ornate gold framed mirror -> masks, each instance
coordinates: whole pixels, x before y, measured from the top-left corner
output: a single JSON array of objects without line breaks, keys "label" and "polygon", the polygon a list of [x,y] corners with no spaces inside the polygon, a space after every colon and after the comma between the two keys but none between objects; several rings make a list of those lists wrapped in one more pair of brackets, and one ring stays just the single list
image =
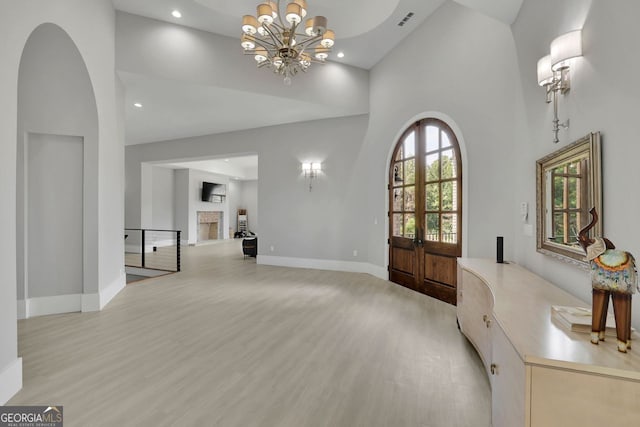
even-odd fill
[{"label": "ornate gold framed mirror", "polygon": [[536,161],[537,185],[537,251],[576,264],[586,266],[585,255],[578,242],[578,232],[590,221],[589,210],[594,206],[600,215],[599,221],[590,232],[590,237],[603,235],[601,163],[601,153],[600,132],[591,133],[569,145]]}]

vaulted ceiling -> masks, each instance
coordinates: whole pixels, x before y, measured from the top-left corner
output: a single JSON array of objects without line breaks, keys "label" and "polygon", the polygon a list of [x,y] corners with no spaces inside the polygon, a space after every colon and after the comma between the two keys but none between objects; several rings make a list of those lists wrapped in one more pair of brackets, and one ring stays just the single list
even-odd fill
[{"label": "vaulted ceiling", "polygon": [[[283,96],[276,96],[227,86],[224,81],[215,83],[184,81],[118,69],[126,91],[126,144],[134,144],[239,130],[285,123],[332,117],[338,115],[367,113],[358,109],[338,111],[332,104]],[[329,27],[336,31],[336,44],[329,60],[337,64],[369,70],[444,3],[450,0],[308,0],[309,15],[325,15],[329,21]],[[227,37],[237,43],[237,56],[243,56],[239,40],[241,15],[254,13],[258,0],[112,0],[115,7],[119,11]],[[454,0],[458,3],[510,25],[514,21],[521,6],[523,0]],[[175,18],[170,13],[177,8],[182,14],[182,18]],[[271,76],[274,85],[283,85],[279,77]],[[248,58],[245,67],[255,67]],[[337,58],[337,52],[344,52],[344,58]],[[142,108],[132,106],[138,102],[143,104]]]}]

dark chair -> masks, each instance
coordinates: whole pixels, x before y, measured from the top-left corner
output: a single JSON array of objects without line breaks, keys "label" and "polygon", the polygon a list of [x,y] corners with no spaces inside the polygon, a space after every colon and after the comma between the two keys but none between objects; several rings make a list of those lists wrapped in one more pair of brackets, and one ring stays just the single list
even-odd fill
[{"label": "dark chair", "polygon": [[252,237],[254,238],[249,238],[243,239],[242,244],[242,248],[245,259],[248,256],[252,257],[256,257],[257,255],[257,237]]}]

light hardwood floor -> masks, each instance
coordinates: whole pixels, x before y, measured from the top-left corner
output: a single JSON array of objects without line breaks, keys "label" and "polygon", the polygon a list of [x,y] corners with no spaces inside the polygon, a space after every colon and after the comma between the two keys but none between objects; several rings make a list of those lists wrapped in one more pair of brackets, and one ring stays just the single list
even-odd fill
[{"label": "light hardwood floor", "polygon": [[484,427],[490,424],[490,387],[476,352],[456,328],[454,307],[369,275],[255,265],[255,259],[243,259],[239,240],[220,244],[185,248],[183,272],[128,285],[102,312],[47,316],[19,321],[19,352],[24,364],[24,388],[7,404],[64,404],[65,426],[373,426],[463,426]]}]

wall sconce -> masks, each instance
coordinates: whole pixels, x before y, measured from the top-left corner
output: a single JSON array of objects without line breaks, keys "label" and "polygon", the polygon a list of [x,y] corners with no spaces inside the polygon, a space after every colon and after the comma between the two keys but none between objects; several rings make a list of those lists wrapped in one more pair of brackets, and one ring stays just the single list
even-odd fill
[{"label": "wall sconce", "polygon": [[302,162],[302,170],[304,174],[305,178],[309,178],[309,191],[313,190],[312,189],[312,182],[314,178],[316,178],[321,170],[321,163],[317,162]]},{"label": "wall sconce", "polygon": [[564,122],[560,123],[558,116],[558,92],[564,95],[570,90],[569,61],[570,59],[582,56],[582,45],[581,30],[577,30],[562,35],[553,40],[550,46],[550,54],[540,59],[537,64],[537,70],[538,84],[546,89],[546,103],[553,102],[554,108],[554,117],[553,121],[554,143],[559,143],[558,134],[560,128],[569,128],[569,118]]}]

